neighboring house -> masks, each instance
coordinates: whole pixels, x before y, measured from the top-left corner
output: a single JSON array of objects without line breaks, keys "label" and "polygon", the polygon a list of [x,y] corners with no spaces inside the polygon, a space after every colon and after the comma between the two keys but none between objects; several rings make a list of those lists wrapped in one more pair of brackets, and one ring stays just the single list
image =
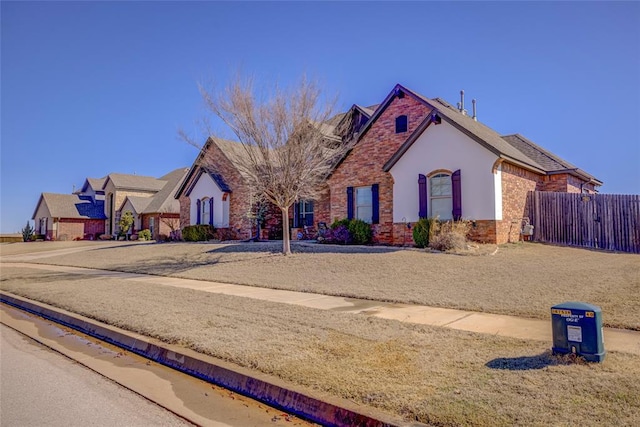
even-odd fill
[{"label": "neighboring house", "polygon": [[91,195],[42,193],[37,204],[32,218],[35,224],[35,233],[42,235],[48,240],[66,240],[95,239],[104,232],[105,223],[104,206],[104,200],[95,200]]},{"label": "neighboring house", "polygon": [[219,229],[226,229],[232,237],[243,239],[252,237],[255,230],[251,215],[254,199],[245,177],[240,171],[238,159],[242,157],[244,148],[240,143],[209,138],[206,142],[174,196],[179,200],[180,208],[180,228],[190,225],[209,224]]},{"label": "neighboring house", "polygon": [[502,136],[468,116],[463,108],[458,109],[440,99],[425,98],[397,84],[359,132],[357,144],[336,168],[328,180],[331,196],[331,218],[359,218],[373,225],[374,239],[377,243],[402,244],[407,241],[407,227],[422,217],[438,217],[443,220],[467,219],[472,221],[471,238],[484,242],[503,243],[517,237],[526,209],[527,193],[532,190],[574,192],[595,192],[602,182],[518,135]]},{"label": "neighboring house", "polygon": [[149,229],[154,240],[162,240],[165,236],[168,237],[173,233],[180,229],[180,204],[173,196],[183,181],[189,169],[185,168],[179,168],[157,179],[165,183],[162,188],[158,192],[151,196],[127,196],[124,202],[116,214],[118,218],[128,210],[134,215],[134,224],[130,233],[133,234],[138,231],[144,229]]},{"label": "neighboring house", "polygon": [[147,176],[143,176],[115,173],[111,173],[105,179],[102,189],[105,195],[104,208],[104,214],[106,218],[105,230],[106,234],[116,234],[119,230],[118,222],[120,218],[120,212],[126,198],[130,196],[151,197],[161,190],[167,183],[167,181]]}]

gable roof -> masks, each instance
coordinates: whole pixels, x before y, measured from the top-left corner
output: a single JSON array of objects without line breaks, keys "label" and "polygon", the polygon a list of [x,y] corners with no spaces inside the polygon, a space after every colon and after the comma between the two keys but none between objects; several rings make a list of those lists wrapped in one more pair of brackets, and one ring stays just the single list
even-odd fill
[{"label": "gable roof", "polygon": [[[571,173],[601,186],[602,182],[597,179],[519,135],[502,136],[492,129],[469,116],[461,113],[458,109],[440,98],[429,99],[406,88],[398,83],[377,110],[365,127],[366,131],[388,106],[396,95],[400,92],[408,94],[433,109],[432,114],[425,118],[422,122],[397,151],[382,168],[387,173],[433,121],[438,116],[501,158],[515,164],[538,173],[549,174],[564,172]],[[364,128],[361,137],[365,132]]]},{"label": "gable roof", "polygon": [[97,193],[102,191],[105,182],[107,178],[108,177],[104,177],[100,178],[86,178],[85,182],[81,190],[83,193],[87,191],[89,186],[91,186],[93,190]]},{"label": "gable roof", "polygon": [[146,191],[154,191],[152,192],[160,191],[166,183],[166,181],[152,177],[116,173],[112,173],[107,176],[102,187],[103,191],[106,187],[108,182],[111,181],[116,189],[124,189]]},{"label": "gable roof", "polygon": [[153,197],[143,196],[127,196],[122,206],[124,206],[128,200],[133,208],[136,214],[142,214],[151,201]]},{"label": "gable roof", "polygon": [[32,217],[34,220],[41,203],[45,203],[52,218],[82,219],[106,219],[104,212],[104,201],[100,200],[93,201],[92,197],[75,194],[42,193]]},{"label": "gable roof", "polygon": [[184,168],[179,168],[161,177],[159,180],[166,183],[161,190],[149,198],[150,200],[149,204],[144,208],[143,213],[180,213],[180,206],[178,201],[172,196],[190,169]]},{"label": "gable roof", "polygon": [[[189,171],[180,184],[173,198],[178,199],[186,191],[190,192],[194,184],[200,176],[192,179],[193,175],[201,173],[202,167],[208,166],[202,164],[204,158],[207,152],[214,143],[235,169],[239,172],[241,176],[245,177],[240,167],[239,169],[239,163],[243,157],[248,156],[246,149],[241,143],[217,138],[209,137],[201,149],[198,155],[189,169]],[[192,185],[187,189],[187,184],[192,181]],[[216,173],[212,170],[208,170],[209,173]]]}]

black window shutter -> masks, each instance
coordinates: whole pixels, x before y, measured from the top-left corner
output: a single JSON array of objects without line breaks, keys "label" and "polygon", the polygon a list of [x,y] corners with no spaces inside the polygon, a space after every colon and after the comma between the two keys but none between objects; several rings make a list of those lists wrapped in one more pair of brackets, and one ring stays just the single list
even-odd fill
[{"label": "black window shutter", "polygon": [[426,218],[427,216],[428,195],[427,192],[427,180],[425,175],[419,174],[418,180],[419,194],[419,218]]},{"label": "black window shutter", "polygon": [[293,227],[296,228],[300,227],[300,220],[299,222],[300,216],[300,203],[302,202],[295,202],[294,205],[294,210]]},{"label": "black window shutter", "polygon": [[197,211],[197,215],[196,224],[200,224],[201,222],[201,201],[199,198],[196,203]]},{"label": "black window shutter", "polygon": [[213,226],[214,214],[214,201],[213,197],[209,199],[209,225]]},{"label": "black window shutter", "polygon": [[373,184],[371,188],[372,194],[372,223],[374,224],[378,224],[379,222],[379,184]]},{"label": "black window shutter", "polygon": [[353,187],[347,187],[347,218],[349,219],[353,219],[354,215],[354,206],[353,191]]},{"label": "black window shutter", "polygon": [[451,177],[452,181],[452,188],[453,208],[452,215],[453,213],[453,218],[456,222],[462,218],[462,207],[461,184],[461,172],[462,171],[458,170],[453,173]]}]

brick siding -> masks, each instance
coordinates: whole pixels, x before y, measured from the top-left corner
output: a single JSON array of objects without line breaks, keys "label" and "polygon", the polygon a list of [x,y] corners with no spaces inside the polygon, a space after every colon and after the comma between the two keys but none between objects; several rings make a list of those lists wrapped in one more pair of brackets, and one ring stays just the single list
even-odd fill
[{"label": "brick siding", "polygon": [[51,240],[69,241],[72,240],[92,240],[101,234],[104,234],[105,226],[104,220],[92,219],[60,219],[57,223],[57,230],[47,230],[47,238]]},{"label": "brick siding", "polygon": [[[379,217],[380,223],[372,226],[374,233],[374,243],[394,244],[396,239],[400,237],[400,233],[394,232],[395,227],[393,223],[393,179],[391,174],[382,170],[383,165],[387,162],[423,120],[432,110],[408,94],[402,98],[395,97],[386,109],[371,126],[349,154],[333,173],[328,182],[330,189],[330,221],[342,219],[347,217],[347,187],[369,186],[375,183],[379,184]],[[408,115],[408,128],[407,132],[395,134],[395,118],[400,115]]]}]

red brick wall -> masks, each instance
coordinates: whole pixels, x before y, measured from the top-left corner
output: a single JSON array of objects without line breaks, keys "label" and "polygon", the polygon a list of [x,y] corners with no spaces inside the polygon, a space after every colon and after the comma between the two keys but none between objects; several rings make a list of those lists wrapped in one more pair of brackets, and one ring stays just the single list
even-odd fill
[{"label": "red brick wall", "polygon": [[180,214],[162,213],[162,217],[157,213],[155,214],[142,214],[142,229],[150,229],[150,218],[154,217],[154,231],[152,235],[152,239],[157,240],[162,240],[164,236],[169,237],[171,232],[171,228],[169,224],[170,220],[175,222],[174,228],[180,229]]},{"label": "red brick wall", "polygon": [[[393,244],[396,237],[394,232],[393,217],[393,179],[391,174],[383,171],[382,167],[392,156],[430,112],[429,108],[408,94],[401,98],[395,97],[387,108],[372,125],[349,154],[333,173],[328,182],[330,189],[330,222],[347,217],[347,187],[369,186],[375,183],[379,183],[379,192],[380,224],[373,226],[374,232],[374,241],[380,243]],[[408,131],[399,134],[395,134],[395,118],[403,114],[408,116]]]},{"label": "red brick wall", "polygon": [[530,191],[540,190],[543,185],[543,179],[544,177],[511,164],[504,162],[502,164],[502,215],[503,221],[496,221],[496,235],[497,243],[505,243],[511,241],[518,241],[522,219],[528,216],[527,196]]},{"label": "red brick wall", "polygon": [[66,241],[64,240],[95,239],[96,234],[103,234],[105,229],[105,224],[104,220],[90,219],[60,219],[57,224],[57,232],[50,230],[49,229],[47,234],[50,239]]}]

